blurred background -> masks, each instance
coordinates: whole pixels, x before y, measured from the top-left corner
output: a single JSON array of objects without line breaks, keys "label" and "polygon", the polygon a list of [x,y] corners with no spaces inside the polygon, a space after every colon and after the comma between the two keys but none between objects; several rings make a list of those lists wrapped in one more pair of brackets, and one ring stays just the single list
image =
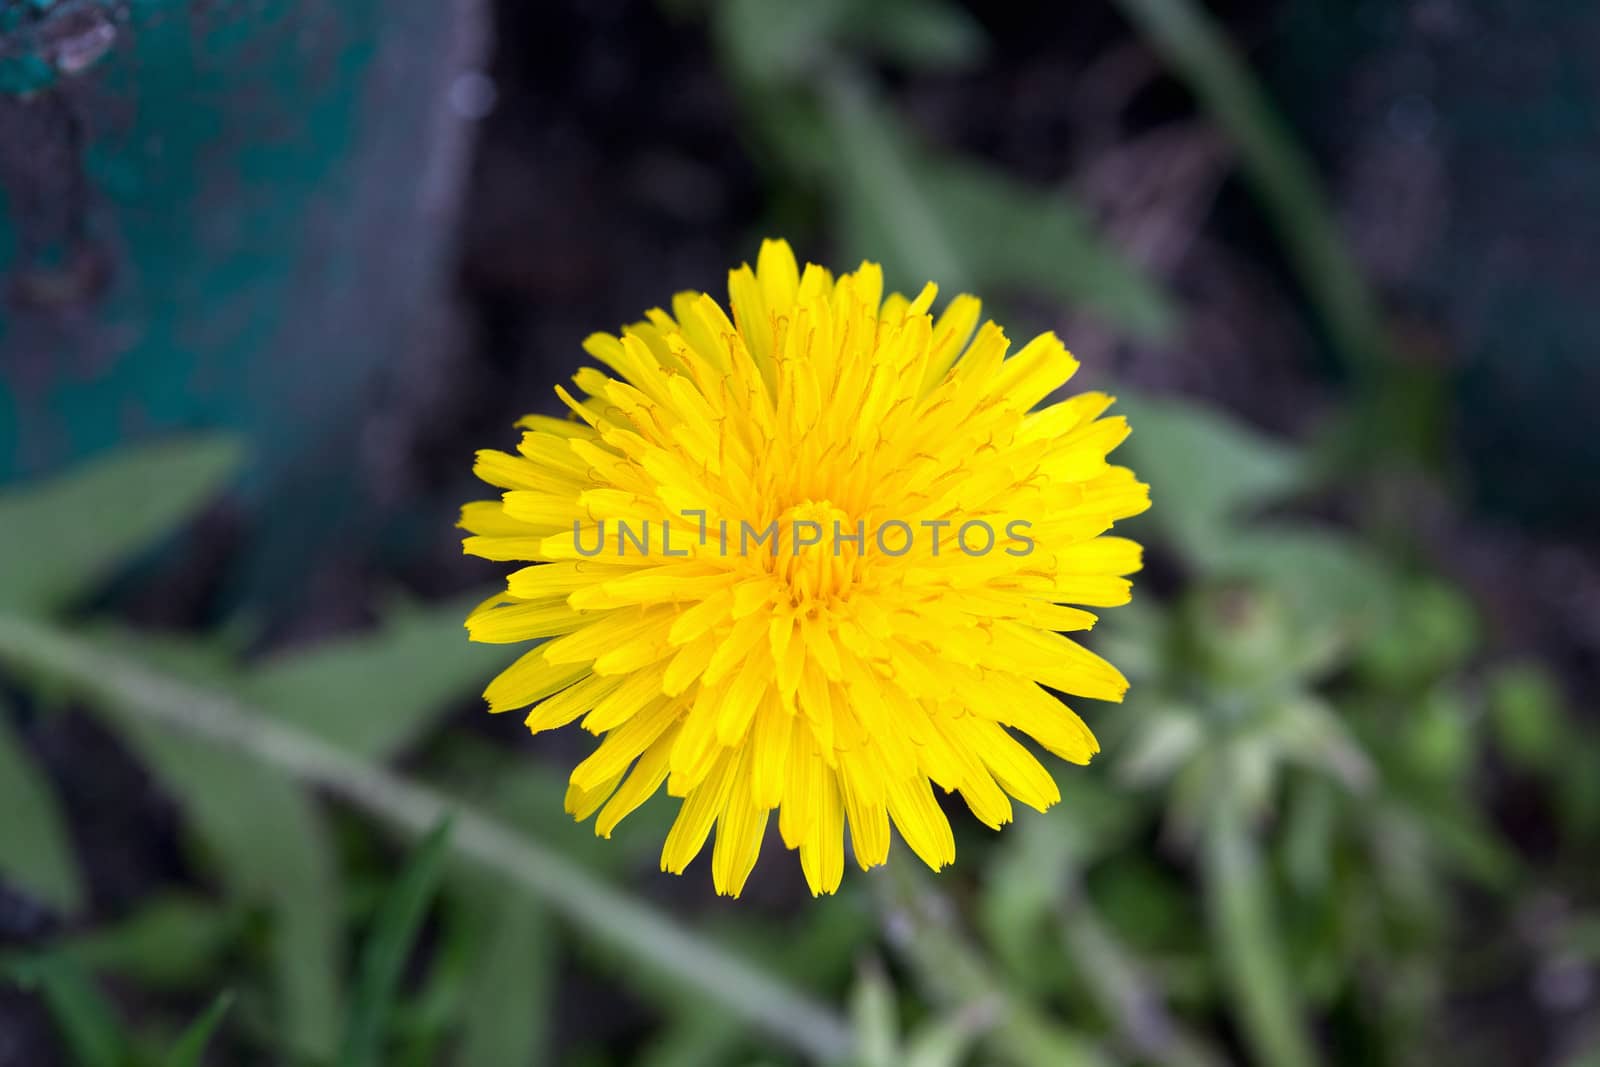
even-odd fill
[{"label": "blurred background", "polygon": [[[1600,7],[1545,0],[1118,0],[1059,5],[763,0],[0,0],[0,1066],[195,1064],[734,1067],[827,1061],[856,1067],[1600,1063],[1600,435],[1600,302]],[[871,257],[898,287],[978,292],[1015,338],[1054,328],[1084,362],[1077,385],[1114,390],[1136,431],[1118,455],[1152,483],[1155,508],[1128,527],[1151,551],[1132,606],[1109,613],[1089,642],[1132,678],[1127,703],[1083,707],[1104,748],[1089,769],[1055,767],[1065,800],[994,835],[952,808],[960,860],[935,878],[906,854],[815,902],[775,836],[741,901],[714,898],[705,857],[680,879],[656,871],[673,804],[659,796],[605,843],[561,813],[566,771],[588,742],[487,717],[477,692],[511,652],[467,643],[460,620],[503,568],[462,557],[455,522],[476,448],[506,446],[518,415],[551,411],[590,331],[615,329],[684,287],[712,290],[770,234],[840,270]]]}]

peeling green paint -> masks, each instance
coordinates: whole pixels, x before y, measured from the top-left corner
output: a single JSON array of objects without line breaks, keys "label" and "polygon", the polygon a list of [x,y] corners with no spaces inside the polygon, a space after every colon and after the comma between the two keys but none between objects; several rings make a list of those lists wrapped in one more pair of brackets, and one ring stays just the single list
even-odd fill
[{"label": "peeling green paint", "polygon": [[60,78],[78,75],[95,65],[110,51],[118,35],[117,24],[123,13],[119,5],[105,0],[0,0],[0,93],[27,95],[46,90]]},{"label": "peeling green paint", "polygon": [[[435,142],[445,88],[454,75],[459,13],[473,5],[435,0],[292,0],[237,3],[142,0],[115,5],[119,39],[82,77],[0,100],[0,388],[0,479],[33,474],[133,439],[190,428],[228,427],[249,436],[256,461],[244,486],[250,503],[284,513],[272,532],[314,542],[360,501],[356,468],[323,462],[328,453],[353,453],[363,405],[379,370],[405,352],[433,301],[448,220],[423,211],[426,184],[458,165],[459,144]],[[27,123],[26,132],[7,137],[7,123]],[[79,0],[56,0],[56,13]]]}]

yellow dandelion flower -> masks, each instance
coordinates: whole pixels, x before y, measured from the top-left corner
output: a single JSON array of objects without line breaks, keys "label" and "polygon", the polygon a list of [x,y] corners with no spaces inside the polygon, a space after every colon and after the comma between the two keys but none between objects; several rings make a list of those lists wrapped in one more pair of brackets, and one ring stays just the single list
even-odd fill
[{"label": "yellow dandelion flower", "polygon": [[1106,456],[1129,432],[1122,417],[1102,417],[1113,398],[1090,392],[1041,406],[1078,367],[1054,334],[1043,334],[1008,356],[1009,340],[966,294],[933,316],[934,284],[912,298],[882,292],[882,269],[870,262],[837,279],[816,264],[800,269],[785,241],[765,241],[757,264],[730,272],[731,318],[711,295],[687,291],[620,334],[593,334],[583,347],[611,373],[586,366],[558,395],[576,418],[525,417],[517,453],[480,451],[475,473],[503,494],[464,507],[465,551],[492,560],[529,562],[466,621],[475,641],[540,641],[486,688],[491,712],[528,708],[527,727],[538,733],[577,721],[604,740],[572,772],[566,808],[604,836],[661,787],[682,802],[661,854],[662,869],[683,872],[716,827],[711,870],[717,892],[738,896],[756,861],[772,812],[814,894],[834,892],[843,876],[845,827],[863,869],[885,862],[891,826],[935,870],[954,860],[953,833],[932,787],[959,794],[979,821],[996,828],[1012,819],[1012,798],[1042,811],[1060,798],[1055,782],[1018,735],[1073,763],[1086,763],[1099,748],[1087,725],[1052,692],[1119,701],[1128,684],[1115,667],[1062,634],[1093,625],[1091,608],[1125,604],[1141,548],[1106,531],[1148,507],[1148,488]]}]

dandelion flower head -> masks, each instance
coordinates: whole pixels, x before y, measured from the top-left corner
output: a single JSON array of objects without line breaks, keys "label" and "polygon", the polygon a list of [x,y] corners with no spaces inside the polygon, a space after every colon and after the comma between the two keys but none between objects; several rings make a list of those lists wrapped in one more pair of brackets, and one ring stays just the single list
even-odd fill
[{"label": "dandelion flower head", "polygon": [[584,366],[558,394],[570,416],[528,415],[516,452],[480,451],[474,472],[501,494],[462,509],[468,554],[525,565],[466,622],[475,641],[535,644],[486,688],[490,711],[524,710],[534,733],[578,723],[602,740],[572,773],[565,806],[604,836],[660,788],[681,802],[661,855],[662,869],[681,873],[715,832],[711,869],[717,892],[737,896],[752,871],[773,814],[814,895],[835,891],[845,869],[845,832],[862,869],[885,862],[893,829],[933,869],[955,860],[953,830],[935,793],[957,794],[979,821],[995,829],[1013,819],[1013,800],[1043,811],[1060,798],[1055,781],[1021,736],[1057,757],[1081,765],[1099,750],[1091,731],[1059,695],[1119,701],[1128,685],[1116,668],[1064,634],[1091,628],[1095,609],[1126,603],[1140,546],[1106,531],[1148,507],[1147,487],[1106,457],[1129,431],[1101,392],[1055,398],[1078,364],[1049,332],[1015,350],[973,297],[960,294],[934,315],[935,288],[886,296],[876,263],[839,276],[796,259],[785,241],[765,241],[756,263],[730,272],[728,310],[710,295],[686,291],[616,336],[597,332],[583,346],[606,370]]}]

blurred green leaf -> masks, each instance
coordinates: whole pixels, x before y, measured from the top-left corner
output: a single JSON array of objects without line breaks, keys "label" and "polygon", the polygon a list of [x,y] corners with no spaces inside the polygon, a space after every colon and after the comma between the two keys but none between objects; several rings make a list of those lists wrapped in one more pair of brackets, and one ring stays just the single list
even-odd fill
[{"label": "blurred green leaf", "polygon": [[1293,974],[1288,970],[1274,922],[1273,896],[1256,842],[1235,812],[1222,807],[1208,823],[1203,850],[1203,881],[1217,954],[1229,981],[1240,1024],[1256,1060],[1265,1067],[1309,1067],[1318,1061],[1304,1027]]},{"label": "blurred green leaf", "polygon": [[148,987],[165,988],[194,985],[215,967],[238,931],[237,917],[204,898],[186,895],[163,895],[144,901],[137,911],[115,923],[62,939],[61,950],[95,971],[126,977]]},{"label": "blurred green leaf", "polygon": [[1155,506],[1140,522],[1149,522],[1171,546],[1182,552],[1191,562],[1203,567],[1228,559],[1239,520],[1306,487],[1308,477],[1307,464],[1298,449],[1260,434],[1230,418],[1186,402],[1122,396],[1114,410],[1128,417],[1133,433],[1117,452],[1117,461],[1133,468],[1150,486]]},{"label": "blurred green leaf", "polygon": [[1563,741],[1568,732],[1563,697],[1555,681],[1546,669],[1534,663],[1519,663],[1499,667],[1488,680],[1488,705],[1495,737],[1500,751],[1512,765],[1528,771],[1547,771],[1554,767],[1562,755]]},{"label": "blurred green leaf", "polygon": [[1373,785],[1376,773],[1368,756],[1335,707],[1318,695],[1310,692],[1294,692],[1271,704],[1264,725],[1264,733],[1277,753],[1307,768],[1327,775],[1351,791],[1361,791]]},{"label": "blurred green leaf", "polygon": [[469,642],[464,627],[465,616],[483,597],[475,595],[423,606],[397,601],[382,611],[376,627],[273,655],[251,665],[238,662],[224,637],[213,634],[190,636],[135,631],[113,625],[90,628],[96,640],[107,647],[136,655],[188,680],[219,687],[236,698],[358,755],[378,759],[390,757],[421,735],[453,702],[478,689],[513,657],[506,647]]},{"label": "blurred green leaf", "polygon": [[125,1038],[113,1009],[90,979],[72,959],[60,954],[47,954],[11,964],[7,969],[12,980],[25,988],[39,990],[58,1030],[67,1044],[76,1067],[120,1067],[125,1053]]},{"label": "blurred green leaf", "polygon": [[1183,1027],[1169,1010],[1162,990],[1144,967],[1093,910],[1092,902],[1086,894],[1074,888],[1058,905],[1057,933],[1064,952],[1102,1013],[1114,1022],[1123,1041],[1137,1053],[1139,1059],[1168,1067],[1220,1067],[1221,1060]]},{"label": "blurred green leaf", "polygon": [[880,920],[928,1002],[948,1015],[969,1010],[993,1011],[995,1024],[985,1031],[985,1048],[996,1060],[1024,1067],[1045,1063],[1057,1067],[1102,1067],[1114,1061],[1077,1019],[1065,1020],[1046,1012],[1013,984],[959,928],[954,908],[944,896],[928,887],[927,879],[918,871],[892,857],[886,872],[876,878],[882,916]]},{"label": "blurred green leaf", "polygon": [[1370,619],[1358,656],[1359,667],[1376,682],[1393,687],[1422,685],[1462,666],[1477,645],[1479,628],[1475,608],[1464,592],[1433,578],[1412,578],[1405,581],[1395,580],[1382,603],[1383,610]]},{"label": "blurred green leaf", "polygon": [[[493,925],[504,893],[490,898],[472,896],[460,887],[478,879],[477,892],[483,894],[490,885],[476,869],[451,868],[456,892],[445,895],[446,906],[430,926],[426,950],[417,953],[427,961],[413,988],[399,994],[397,1006],[389,1012],[389,1056],[383,1067],[435,1067],[451,1060],[445,1049],[457,1047],[465,1014],[475,1010],[474,998],[482,984],[483,957],[495,947]],[[363,893],[363,909],[376,916],[394,880],[389,872],[376,872]],[[522,1018],[500,1020],[512,1032],[522,1029]],[[529,1053],[522,1063],[534,1062]]]},{"label": "blurred green leaf", "polygon": [[0,490],[0,606],[35,612],[55,611],[95,588],[131,557],[173,531],[220,490],[239,463],[241,449],[233,439],[218,437],[196,437],[119,451],[86,463],[44,482]]},{"label": "blurred green leaf", "polygon": [[1005,970],[1030,989],[1038,989],[1059,984],[1060,972],[1052,955],[1038,952],[1039,941],[1052,917],[1060,895],[1075,864],[1068,838],[1051,830],[1049,817],[1023,818],[998,840],[982,873],[984,892],[976,899],[977,918],[988,945]]},{"label": "blurred green leaf", "polygon": [[1210,725],[1234,728],[1247,711],[1259,708],[1258,696],[1268,687],[1304,681],[1302,669],[1291,653],[1295,650],[1296,632],[1282,595],[1265,585],[1234,574],[1230,579],[1196,584],[1177,603],[1177,613],[1182,623],[1182,659],[1169,667],[1169,681],[1183,689],[1185,673],[1204,683],[1205,697],[1186,691],[1184,700],[1172,702],[1179,707],[1190,708]]},{"label": "blurred green leaf", "polygon": [[619,825],[608,840],[597,837],[591,824],[580,823],[566,816],[552,817],[552,813],[562,813],[570,771],[535,761],[506,759],[503,745],[490,743],[456,732],[433,752],[436,779],[450,784],[455,794],[471,801],[548,842],[590,872],[620,876],[648,858],[651,867],[675,815],[675,805],[662,795],[651,799]]},{"label": "blurred green leaf", "polygon": [[[480,928],[489,916],[461,906],[460,895],[455,894],[430,933],[425,953],[426,965],[412,987],[398,994],[396,1006],[391,1010],[386,1043],[390,1051],[383,1067],[437,1067],[449,1060],[445,1049],[455,1046],[463,1010],[471,1007],[472,985],[486,946]],[[393,883],[386,872],[375,872],[364,894],[367,899],[362,909],[375,915]]]},{"label": "blurred green leaf", "polygon": [[1119,667],[1134,684],[1128,699],[1137,701],[1146,690],[1145,683],[1155,681],[1167,670],[1173,655],[1172,644],[1179,622],[1165,604],[1157,603],[1154,598],[1139,596],[1131,603],[1111,612],[1098,623],[1094,631],[1096,651]]},{"label": "blurred green leaf", "polygon": [[894,1067],[956,1067],[965,1062],[980,1038],[996,1023],[996,1011],[993,1005],[979,1002],[949,1016],[929,1021],[909,1035],[904,1056]]},{"label": "blurred green leaf", "polygon": [[857,250],[883,261],[890,284],[910,285],[909,279],[931,278],[951,292],[973,287],[974,277],[920,178],[921,160],[915,159],[904,135],[889,112],[854,80],[836,80],[823,102],[836,148],[832,176]]},{"label": "blurred green leaf", "polygon": [[1338,531],[1279,521],[1238,530],[1212,550],[1210,562],[1212,575],[1221,578],[1246,578],[1262,582],[1281,595],[1299,630],[1317,637],[1332,630],[1350,639],[1383,614],[1393,579],[1390,570],[1377,557],[1356,540]]},{"label": "blurred green leaf", "polygon": [[10,724],[4,700],[0,698],[0,812],[4,813],[4,827],[0,831],[0,877],[62,912],[75,912],[83,903],[83,885],[67,827],[51,784],[37,767]]},{"label": "blurred green leaf", "polygon": [[225,992],[217,997],[206,1011],[190,1025],[178,1041],[165,1063],[165,1067],[200,1067],[206,1047],[231,1006],[233,998],[231,993]]},{"label": "blurred green leaf", "polygon": [[742,1045],[747,1037],[737,1022],[719,1013],[685,1010],[677,1014],[648,1041],[633,1061],[632,1067],[697,1067],[726,1062],[731,1058],[731,1050]]},{"label": "blurred green leaf", "polygon": [[1593,773],[1595,767],[1600,766],[1600,741],[1587,733],[1570,738],[1562,747],[1559,766],[1558,791],[1563,822],[1574,840],[1580,842],[1592,842],[1600,831],[1600,776]]},{"label": "blurred green leaf", "polygon": [[1108,932],[1135,954],[1143,956],[1168,955],[1167,967],[1178,953],[1201,954],[1206,947],[1197,894],[1191,882],[1178,879],[1153,850],[1128,848],[1106,858],[1084,874],[1082,891],[1088,895],[1088,905],[1106,925]]},{"label": "blurred green leaf", "polygon": [[1334,837],[1337,828],[1338,810],[1332,785],[1323,779],[1301,776],[1289,784],[1282,835],[1283,867],[1287,880],[1295,891],[1307,895],[1325,890],[1331,878]]},{"label": "blurred green leaf", "polygon": [[225,687],[233,684],[241,668],[239,658],[243,641],[232,631],[214,631],[206,633],[155,630],[130,626],[113,619],[98,618],[89,620],[77,627],[77,631],[108,651],[132,656],[175,676],[190,681]]},{"label": "blurred green leaf", "polygon": [[855,1059],[860,1067],[896,1067],[900,1064],[899,1033],[894,990],[880,963],[868,960],[859,968],[851,997],[851,1019],[856,1041]]},{"label": "blurred green leaf", "polygon": [[887,60],[912,68],[946,69],[970,65],[983,57],[987,50],[987,39],[981,26],[969,11],[957,4],[936,0],[880,0],[867,4],[846,0],[832,0],[846,11],[841,27],[846,41],[860,43]]},{"label": "blurred green leaf", "polygon": [[727,59],[743,79],[759,84],[788,82],[803,78],[829,56],[830,38],[837,33],[850,5],[846,0],[818,0],[802,4],[787,3],[782,0],[718,0],[713,9],[714,26]]},{"label": "blurred green leaf", "polygon": [[343,1044],[338,1060],[339,1067],[374,1067],[381,1062],[382,1045],[404,968],[442,875],[450,829],[448,820],[439,824],[417,847],[402,873],[386,896],[363,947],[359,976],[354,990]]},{"label": "blurred green leaf", "polygon": [[918,287],[931,277],[950,294],[968,290],[1029,292],[1072,303],[1137,336],[1160,337],[1172,327],[1176,315],[1165,293],[1099,235],[1065,190],[1036,189],[981,165],[927,151],[916,144],[889,108],[878,99],[841,45],[855,44],[906,64],[947,66],[976,58],[985,40],[976,21],[958,7],[933,0],[892,0],[876,5],[833,0],[797,5],[777,0],[725,0],[713,8],[715,32],[750,115],[792,176],[827,186],[843,219],[848,252],[883,264],[892,287]]},{"label": "blurred green leaf", "polygon": [[330,1055],[336,1042],[342,997],[339,959],[342,931],[338,869],[321,811],[307,794],[279,775],[246,758],[151,725],[110,716],[108,723],[123,733],[157,777],[176,796],[199,840],[215,859],[231,894],[269,909],[273,925],[270,945],[284,1027],[293,1047],[315,1056]]},{"label": "blurred green leaf", "polygon": [[1099,236],[1064,191],[1038,191],[985,167],[916,149],[887,109],[848,77],[831,80],[825,104],[835,146],[831,179],[845,217],[852,252],[883,263],[890,284],[912,287],[931,277],[949,294],[974,289],[986,292],[1026,290],[1078,305],[1139,336],[1158,336],[1171,326],[1173,315],[1164,293]]},{"label": "blurred green leaf", "polygon": [[1168,337],[1176,317],[1167,295],[1094,230],[1091,220],[1073,201],[1068,190],[1036,188],[1013,179],[1001,171],[957,159],[933,157],[925,161],[917,171],[937,216],[981,291],[1025,291],[1057,300],[1070,307],[1086,310],[1142,339]]},{"label": "blurred green leaf", "polygon": [[896,64],[911,68],[949,68],[969,64],[982,56],[987,42],[981,27],[962,7],[939,0],[883,0],[869,5],[850,0],[813,0],[800,4],[777,0],[720,0],[713,8],[714,26],[728,55],[742,77],[763,84],[813,81],[841,48],[858,47]]},{"label": "blurred green leaf", "polygon": [[478,689],[511,658],[504,647],[472,643],[467,639],[463,620],[479,596],[424,607],[396,606],[386,612],[377,628],[271,658],[249,670],[235,688],[240,698],[343,748],[369,758],[387,758],[416,738],[450,702]]},{"label": "blurred green leaf", "polygon": [[992,952],[1016,980],[1045,997],[1059,994],[1068,963],[1056,953],[1039,951],[1040,939],[1050,935],[1063,896],[1079,874],[1103,856],[1123,848],[1141,820],[1137,805],[1128,792],[1107,788],[1100,776],[1066,775],[1059,780],[1062,801],[1046,813],[1023,813],[994,843],[982,872],[983,891],[975,902],[978,923]]},{"label": "blurred green leaf", "polygon": [[1190,710],[1174,709],[1155,709],[1140,718],[1139,724],[1130,741],[1116,757],[1115,771],[1118,781],[1134,788],[1144,788],[1167,781],[1208,741],[1201,718]]},{"label": "blurred green leaf", "polygon": [[479,916],[477,949],[466,994],[462,1019],[462,1041],[455,1061],[463,1067],[521,1067],[544,1060],[551,1046],[551,1010],[556,1000],[558,976],[557,930],[546,909],[520,895],[507,893],[498,886],[474,880],[470,888],[459,892],[463,905]]},{"label": "blurred green leaf", "polygon": [[[1511,888],[1522,867],[1519,856],[1498,836],[1496,831],[1474,807],[1455,803],[1449,806],[1419,807],[1416,813],[1423,831],[1434,853],[1445,860],[1447,866],[1459,871],[1485,887],[1502,891]],[[1437,907],[1436,898],[1430,905]]]},{"label": "blurred green leaf", "polygon": [[1444,686],[1438,686],[1428,692],[1417,704],[1404,735],[1411,767],[1428,781],[1451,786],[1460,786],[1473,765],[1475,754],[1475,737],[1468,707],[1460,694]]}]

